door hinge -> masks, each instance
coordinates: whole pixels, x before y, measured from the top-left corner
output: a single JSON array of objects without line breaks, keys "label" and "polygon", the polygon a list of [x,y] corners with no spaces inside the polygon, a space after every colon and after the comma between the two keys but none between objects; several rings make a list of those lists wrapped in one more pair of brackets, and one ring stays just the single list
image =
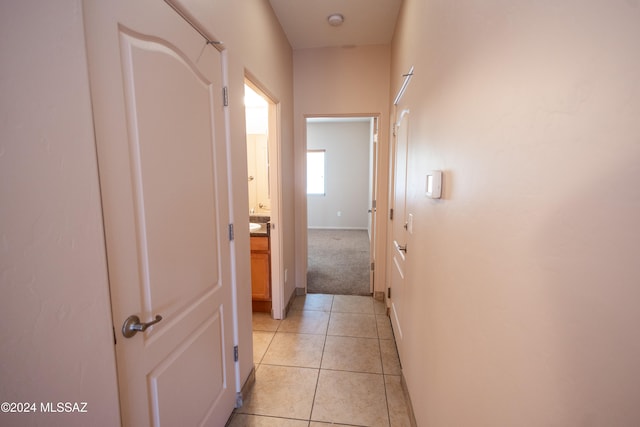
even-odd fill
[{"label": "door hinge", "polygon": [[396,134],[397,129],[397,125],[395,122],[393,125],[393,132],[392,132],[394,137],[397,136],[397,132]]},{"label": "door hinge", "polygon": [[231,222],[231,224],[229,224],[229,239],[230,241],[234,241],[234,226]]},{"label": "door hinge", "polygon": [[243,397],[241,392],[237,392],[236,395],[236,408],[239,408],[243,406]]},{"label": "door hinge", "polygon": [[377,207],[377,200],[373,200],[372,203],[372,208],[374,211]]},{"label": "door hinge", "polygon": [[391,289],[390,287],[388,288],[387,297],[389,299],[391,299]]},{"label": "door hinge", "polygon": [[234,345],[234,362],[238,362],[239,358],[239,348],[237,344],[235,347]]},{"label": "door hinge", "polygon": [[390,210],[390,220],[393,220],[393,217],[394,211],[392,207]]},{"label": "door hinge", "polygon": [[371,271],[375,271],[375,263],[373,262],[371,262]]},{"label": "door hinge", "polygon": [[223,106],[229,106],[229,100],[228,91],[228,87],[224,86],[226,87],[223,87]]}]

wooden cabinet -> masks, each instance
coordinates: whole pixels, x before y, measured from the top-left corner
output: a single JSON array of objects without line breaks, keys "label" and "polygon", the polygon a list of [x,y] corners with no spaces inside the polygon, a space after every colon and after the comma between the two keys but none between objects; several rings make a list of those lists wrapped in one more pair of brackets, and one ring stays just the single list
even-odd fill
[{"label": "wooden cabinet", "polygon": [[269,236],[261,237],[251,237],[251,267],[252,289],[252,301],[253,311],[258,311],[271,312],[271,285],[270,262],[270,257]]}]

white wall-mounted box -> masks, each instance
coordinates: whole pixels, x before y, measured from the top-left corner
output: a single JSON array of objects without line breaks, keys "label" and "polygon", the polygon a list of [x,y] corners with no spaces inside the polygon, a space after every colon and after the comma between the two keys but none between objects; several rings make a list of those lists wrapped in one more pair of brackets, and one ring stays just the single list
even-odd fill
[{"label": "white wall-mounted box", "polygon": [[430,198],[437,199],[441,198],[442,182],[442,171],[429,171],[426,176],[426,188],[425,192],[426,196]]}]

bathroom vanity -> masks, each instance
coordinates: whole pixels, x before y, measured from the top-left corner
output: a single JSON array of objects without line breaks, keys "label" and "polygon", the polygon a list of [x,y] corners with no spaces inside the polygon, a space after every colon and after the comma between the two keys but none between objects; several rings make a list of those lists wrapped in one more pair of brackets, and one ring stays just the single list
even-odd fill
[{"label": "bathroom vanity", "polygon": [[270,245],[270,236],[269,217],[261,216],[250,216],[250,237],[251,259],[252,299],[252,305],[253,311],[266,312],[270,313],[272,305],[271,300],[271,268]]}]

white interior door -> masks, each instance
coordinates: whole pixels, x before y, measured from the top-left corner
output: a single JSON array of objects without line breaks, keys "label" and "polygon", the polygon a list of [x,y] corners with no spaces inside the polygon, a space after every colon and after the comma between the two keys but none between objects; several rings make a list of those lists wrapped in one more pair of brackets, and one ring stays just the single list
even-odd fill
[{"label": "white interior door", "polygon": [[285,316],[285,303],[283,251],[283,243],[281,214],[282,210],[281,185],[281,155],[279,131],[279,107],[277,103],[267,95],[263,93],[269,105],[268,112],[269,168],[269,176],[271,199],[271,218],[272,228],[270,232],[271,264],[272,292],[272,316],[276,319],[283,319]]},{"label": "white interior door", "polygon": [[403,309],[405,293],[406,258],[408,250],[407,243],[406,193],[407,181],[407,152],[409,136],[409,110],[403,110],[399,115],[395,127],[394,152],[392,198],[393,217],[391,221],[391,264],[390,268],[391,298],[391,320],[401,361],[403,356],[404,349],[403,322]]},{"label": "white interior door", "polygon": [[[221,90],[222,67],[220,53],[210,45],[165,3],[150,0],[118,1],[87,0],[85,4],[87,39],[107,248],[122,419],[126,426],[173,425],[224,426],[235,404],[232,304],[227,177]],[[127,317],[137,315],[141,322],[149,322],[158,315],[163,317],[159,323],[129,338],[123,336],[122,327]]]}]

